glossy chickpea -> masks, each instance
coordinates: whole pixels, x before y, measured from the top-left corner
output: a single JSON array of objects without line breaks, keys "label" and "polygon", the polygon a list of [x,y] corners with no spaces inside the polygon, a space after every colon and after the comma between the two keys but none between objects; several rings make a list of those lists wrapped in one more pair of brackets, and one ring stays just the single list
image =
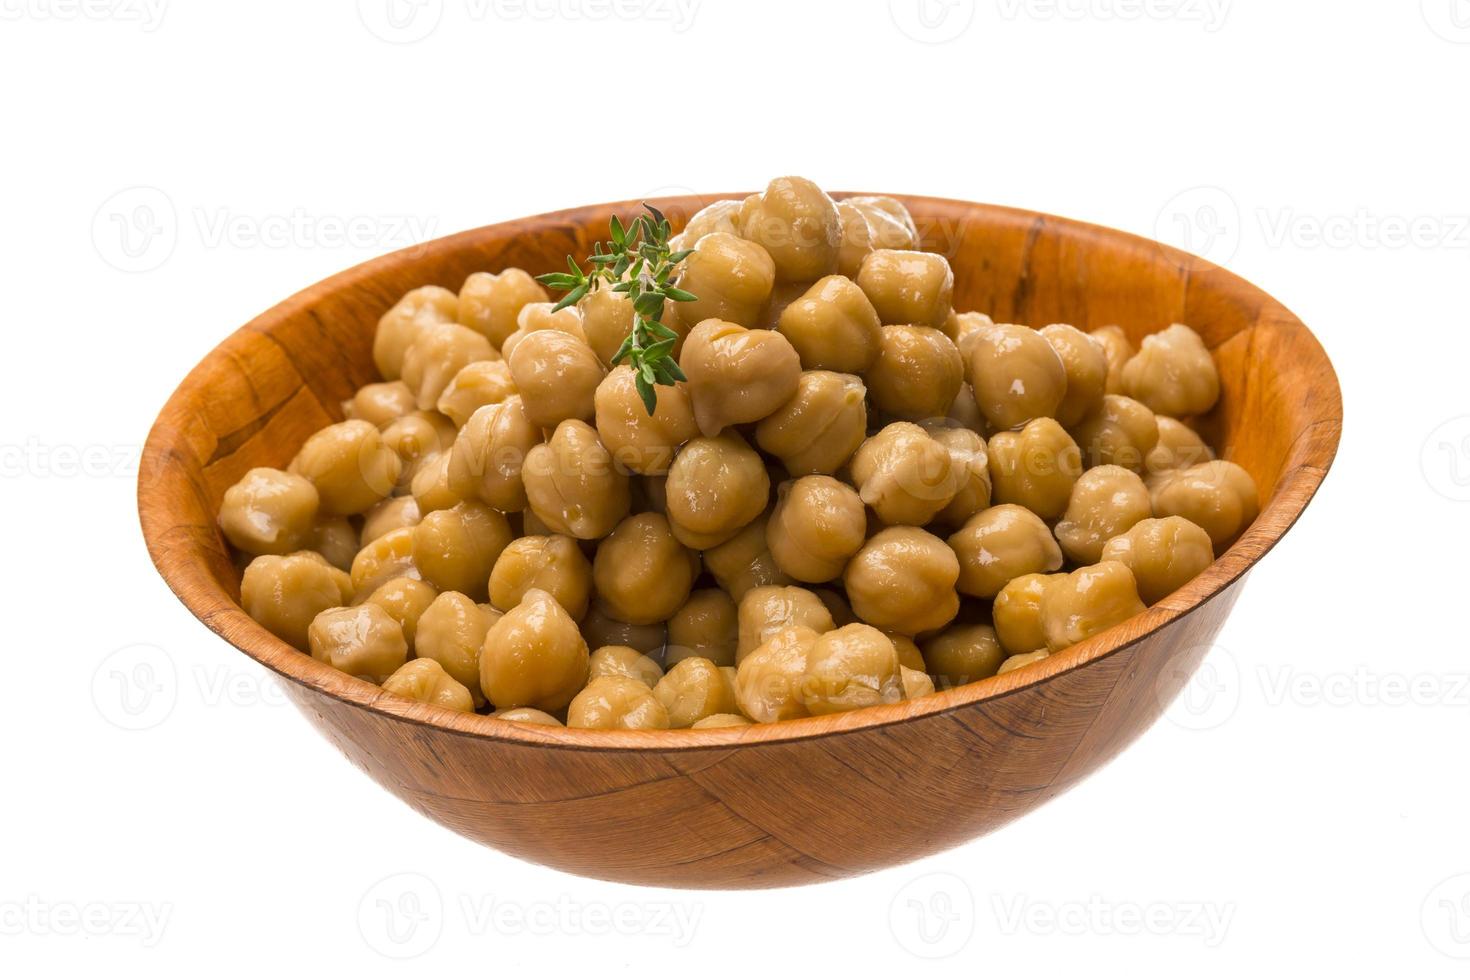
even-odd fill
[{"label": "glossy chickpea", "polygon": [[379,586],[392,579],[400,577],[422,579],[422,575],[414,563],[413,553],[415,528],[401,528],[387,533],[365,544],[355,557],[350,570],[350,579],[355,595],[367,596]]},{"label": "glossy chickpea", "polygon": [[898,658],[892,641],[880,631],[869,625],[857,623],[824,633],[812,645],[808,653],[802,687],[803,703],[811,715],[828,714],[899,701],[904,697]]},{"label": "glossy chickpea", "polygon": [[915,221],[905,205],[894,197],[882,195],[860,195],[845,199],[850,203],[864,211],[871,219],[879,216],[886,217],[894,230],[886,233],[893,236],[891,241],[886,238],[882,243],[883,247],[904,249],[917,248],[920,239]]},{"label": "glossy chickpea", "polygon": [[645,625],[667,621],[686,601],[699,567],[699,557],[676,539],[664,514],[642,513],[625,518],[598,546],[593,566],[593,578],[599,604],[612,618],[635,625]]},{"label": "glossy chickpea", "polygon": [[527,416],[533,424],[552,429],[565,419],[591,420],[594,415],[594,395],[605,374],[602,364],[590,346],[580,339],[556,330],[543,330],[530,334],[515,349],[509,359],[510,371],[517,390],[522,398]]},{"label": "glossy chickpea", "polygon": [[953,274],[948,261],[939,254],[912,250],[878,249],[864,258],[855,280],[877,312],[883,324],[907,324],[942,329],[952,314]]},{"label": "glossy chickpea", "polygon": [[381,434],[382,442],[397,454],[402,464],[398,484],[410,486],[420,471],[450,449],[457,436],[457,430],[451,420],[435,411],[413,411],[392,421],[383,427]]},{"label": "glossy chickpea", "polygon": [[549,301],[547,291],[525,271],[517,268],[510,268],[501,273],[477,272],[467,277],[459,293],[458,322],[483,334],[494,347],[500,348],[517,326],[517,315],[526,304]]},{"label": "glossy chickpea", "polygon": [[737,603],[751,590],[763,586],[791,585],[793,581],[780,570],[770,553],[766,538],[768,515],[762,515],[743,527],[737,534],[721,545],[705,549],[702,556],[705,567],[724,591]]},{"label": "glossy chickpea", "polygon": [[612,369],[598,386],[594,398],[595,421],[598,434],[618,465],[638,474],[666,474],[678,447],[699,434],[689,393],[685,384],[658,387],[655,411],[650,415],[637,390],[634,370],[625,364]]},{"label": "glossy chickpea", "polygon": [[[905,667],[921,671],[925,669],[925,662],[920,648],[910,636],[886,630],[885,634],[893,644],[900,664]],[[848,623],[840,623],[838,625],[848,625]]]},{"label": "glossy chickpea", "polygon": [[354,595],[351,584],[341,572],[309,552],[282,556],[260,556],[251,561],[244,571],[241,584],[241,605],[250,618],[282,640],[299,650],[306,651],[309,645],[308,630],[315,617],[326,609],[346,605]]},{"label": "glossy chickpea", "polygon": [[607,676],[594,679],[571,700],[567,715],[567,728],[614,730],[663,729],[670,727],[667,711],[647,685],[627,677]]},{"label": "glossy chickpea", "polygon": [[550,441],[532,448],[526,455],[523,477],[529,507],[540,521],[555,532],[583,540],[596,540],[607,535],[628,512],[631,498],[628,477],[617,469],[610,455],[591,426],[579,420],[567,420],[558,425]]},{"label": "glossy chickpea", "polygon": [[712,715],[732,714],[738,711],[732,683],[715,663],[702,657],[694,656],[682,659],[657,681],[653,689],[655,695],[666,710],[671,728],[687,728]]},{"label": "glossy chickpea", "polygon": [[836,272],[841,244],[841,227],[835,203],[812,181],[798,177],[778,177],[770,182],[763,193],[752,195],[743,202],[739,217],[741,237],[759,245],[772,257],[777,280],[785,282],[809,282]]},{"label": "glossy chickpea", "polygon": [[982,337],[982,328],[994,327],[994,322],[990,316],[979,312],[955,312],[946,324],[945,331],[956,344],[965,362],[968,376],[972,350]]},{"label": "glossy chickpea", "polygon": [[694,723],[689,728],[698,730],[709,729],[748,727],[754,724],[751,720],[738,713],[728,713],[712,715]]},{"label": "glossy chickpea", "polygon": [[1174,324],[1164,330],[1144,338],[1138,352],[1124,366],[1120,380],[1128,394],[1156,413],[1176,417],[1202,414],[1210,410],[1218,399],[1220,391],[1219,375],[1211,353],[1198,333],[1183,324]]},{"label": "glossy chickpea", "polygon": [[448,485],[465,499],[476,497],[496,509],[506,513],[522,511],[527,503],[523,474],[524,462],[529,451],[541,442],[541,433],[527,418],[521,398],[517,395],[476,410],[456,438],[446,464]]},{"label": "glossy chickpea", "polygon": [[1099,561],[1106,542],[1152,516],[1149,491],[1139,476],[1126,468],[1109,465],[1089,469],[1075,483],[1065,515],[1053,531],[1066,557],[1078,564],[1093,564]]},{"label": "glossy chickpea", "polygon": [[763,460],[736,432],[729,432],[716,437],[700,437],[687,442],[675,458],[666,483],[667,514],[674,536],[686,546],[699,549],[713,548],[729,540],[743,527],[761,514],[769,498],[770,480]]},{"label": "glossy chickpea", "polygon": [[1254,520],[1259,512],[1259,494],[1253,478],[1239,465],[1229,461],[1215,460],[1177,471],[1153,487],[1151,494],[1154,517],[1182,517],[1202,528],[1210,537],[1216,554],[1222,553]]},{"label": "glossy chickpea", "polygon": [[423,328],[435,324],[456,322],[459,310],[459,300],[453,292],[438,286],[425,286],[408,292],[389,310],[379,320],[375,334],[372,355],[379,374],[388,382],[399,380],[406,352],[418,338]]},{"label": "glossy chickpea", "polygon": [[1050,654],[1045,648],[1027,653],[1009,656],[1001,665],[998,674],[1005,674],[1043,660]]},{"label": "glossy chickpea", "polygon": [[867,425],[866,388],[857,376],[826,371],[806,371],[801,374],[795,394],[756,426],[755,438],[761,448],[778,458],[791,475],[834,474],[843,467],[865,439]]},{"label": "glossy chickpea", "polygon": [[969,343],[968,375],[979,409],[994,429],[1001,430],[1017,428],[1032,420],[1054,416],[1066,395],[1067,376],[1066,367],[1055,349],[1040,333],[1025,326],[1010,324],[991,324],[978,327]]},{"label": "glossy chickpea", "polygon": [[377,428],[364,420],[349,420],[323,428],[307,439],[290,467],[292,472],[310,481],[318,491],[320,512],[327,515],[347,515],[361,513],[391,493],[402,471],[402,463],[398,455],[384,443]]},{"label": "glossy chickpea", "polygon": [[307,542],[307,549],[320,554],[330,565],[348,572],[361,543],[358,533],[348,519],[343,517],[324,517],[314,523]]},{"label": "glossy chickpea", "polygon": [[383,690],[398,696],[455,711],[470,712],[474,710],[473,699],[468,689],[448,675],[436,661],[421,658],[409,661],[382,682]]},{"label": "glossy chickpea", "polygon": [[365,515],[360,537],[360,548],[393,530],[415,526],[421,519],[422,515],[416,499],[411,495],[385,499],[369,510]]},{"label": "glossy chickpea", "polygon": [[1108,366],[1105,390],[1107,394],[1126,394],[1122,381],[1122,370],[1127,361],[1133,357],[1136,351],[1121,327],[1114,325],[1099,327],[1088,334],[1103,347]]},{"label": "glossy chickpea", "polygon": [[492,359],[496,354],[489,341],[482,335],[471,329],[455,323],[437,323],[424,327],[405,353],[402,364],[402,380],[415,394],[418,408],[424,410],[433,409],[444,391],[461,369],[473,362]]},{"label": "glossy chickpea", "polygon": [[775,279],[775,267],[770,255],[759,245],[727,233],[716,232],[702,238],[692,254],[684,260],[678,282],[679,288],[696,296],[696,300],[679,304],[679,315],[685,323],[697,324],[707,319],[727,321],[744,326],[754,326],[761,322],[772,295]]},{"label": "glossy chickpea", "polygon": [[603,676],[620,676],[630,678],[652,688],[664,677],[664,671],[652,658],[630,647],[622,646],[605,646],[596,649],[591,653],[589,664],[589,681]]},{"label": "glossy chickpea", "polygon": [[957,347],[942,332],[934,328],[908,325],[894,325],[882,327],[880,355],[864,377],[876,408],[894,418],[912,421],[944,417],[958,394],[964,379],[964,366]]},{"label": "glossy chickpea", "polygon": [[1145,606],[1139,598],[1134,577],[1128,567],[1120,562],[1104,562],[1078,569],[1048,586],[1042,595],[1040,605],[1042,625],[1048,650],[1055,652],[1094,636],[1144,610]]},{"label": "glossy chickpea", "polygon": [[927,422],[923,427],[950,455],[958,489],[954,497],[936,516],[938,522],[949,527],[959,527],[972,515],[990,506],[992,491],[988,452],[985,440],[974,430],[943,422]]},{"label": "glossy chickpea", "polygon": [[586,342],[580,308],[568,306],[558,310],[553,302],[538,302],[525,305],[517,315],[517,329],[501,346],[502,356],[509,362],[519,341],[533,333],[549,330],[566,334]]},{"label": "glossy chickpea", "polygon": [[299,550],[310,542],[319,502],[318,491],[312,483],[303,477],[279,470],[261,467],[250,470],[224,493],[219,514],[219,522],[226,537],[233,546],[249,555],[280,555]]},{"label": "glossy chickpea", "polygon": [[1055,350],[1063,364],[1066,376],[1065,393],[1055,412],[1055,418],[1062,425],[1068,427],[1075,425],[1099,409],[1105,392],[1108,370],[1107,354],[1102,346],[1087,334],[1067,324],[1052,324],[1042,328],[1039,332]]},{"label": "glossy chickpea", "polygon": [[520,604],[505,613],[488,631],[480,655],[480,681],[483,694],[498,708],[530,706],[550,713],[565,708],[586,684],[589,671],[589,650],[575,623],[550,594],[536,588],[527,591]]},{"label": "glossy chickpea", "polygon": [[953,550],[942,540],[916,527],[889,527],[870,538],[847,565],[843,578],[847,596],[860,620],[879,628],[912,635],[941,628],[954,619],[959,607],[959,598],[954,587],[960,574],[960,565]]},{"label": "glossy chickpea", "polygon": [[880,199],[885,203],[880,205],[877,198],[854,198],[837,202],[841,239],[838,258],[838,271],[842,276],[855,277],[860,270],[863,260],[876,249],[912,250],[918,246],[911,218],[901,204],[891,198]]},{"label": "glossy chickpea", "polygon": [[548,727],[563,727],[562,722],[552,715],[534,708],[521,707],[492,712],[489,716],[505,721],[521,724],[537,725]]},{"label": "glossy chickpea", "polygon": [[935,693],[936,688],[932,677],[920,669],[916,669],[901,665],[900,674],[903,692],[903,700],[913,700]]},{"label": "glossy chickpea", "polygon": [[957,423],[962,427],[981,434],[988,430],[988,424],[978,407],[971,387],[967,382],[962,384],[958,393],[946,413],[948,419]]},{"label": "glossy chickpea", "polygon": [[737,665],[762,644],[781,631],[792,626],[801,626],[820,634],[835,628],[830,612],[820,598],[807,589],[791,586],[765,586],[750,590],[740,600],[737,611],[738,633],[736,656]]},{"label": "glossy chickpea", "polygon": [[808,716],[809,712],[804,703],[803,688],[809,652],[820,635],[809,627],[791,626],[777,632],[743,658],[738,666],[734,686],[736,703],[743,714],[756,722],[771,722]]},{"label": "glossy chickpea", "polygon": [[492,605],[502,610],[518,606],[528,590],[534,588],[547,592],[576,620],[580,621],[586,614],[590,599],[592,580],[591,565],[574,539],[563,535],[528,534],[513,541],[501,552],[489,576],[489,595]]},{"label": "glossy chickpea", "polygon": [[407,661],[407,645],[399,624],[381,607],[368,603],[353,607],[340,607],[324,610],[313,619],[308,631],[310,651],[313,658],[350,675],[381,684]]},{"label": "glossy chickpea", "polygon": [[352,398],[343,402],[344,416],[348,419],[360,419],[380,427],[416,408],[416,399],[413,391],[401,381],[369,383],[358,390]]},{"label": "glossy chickpea", "polygon": [[1146,455],[1145,470],[1152,477],[1212,460],[1215,454],[1195,431],[1182,422],[1167,416],[1156,416],[1159,437],[1155,447]]},{"label": "glossy chickpea", "polygon": [[1208,534],[1197,525],[1182,517],[1171,517],[1143,520],[1107,542],[1101,551],[1101,560],[1121,562],[1133,573],[1140,598],[1149,605],[1159,602],[1205,570],[1214,560],[1213,545]]},{"label": "glossy chickpea", "polygon": [[863,501],[850,486],[828,476],[808,476],[782,484],[778,491],[778,498],[767,528],[767,545],[779,568],[797,581],[818,583],[838,578],[850,557],[862,546],[866,536],[866,516]]},{"label": "glossy chickpea", "polygon": [[1050,584],[1064,577],[1064,573],[1029,573],[1014,578],[1003,587],[995,597],[992,606],[992,618],[996,635],[1005,652],[1012,655],[1029,652],[1045,646],[1045,638],[1040,617],[1040,599]]},{"label": "glossy chickpea", "polygon": [[687,387],[699,429],[711,438],[729,426],[758,421],[782,406],[796,393],[801,372],[800,358],[788,340],[776,331],[750,330],[726,320],[706,319],[689,333],[679,363],[688,379]]},{"label": "glossy chickpea", "polygon": [[995,675],[1005,657],[995,629],[988,624],[954,624],[938,634],[927,639],[922,647],[925,669],[934,679],[937,688],[950,689]]},{"label": "glossy chickpea", "polygon": [[1062,552],[1046,524],[1030,510],[1014,504],[999,504],[973,515],[961,529],[949,537],[948,543],[958,557],[960,568],[958,587],[964,594],[981,598],[993,598],[1010,580],[1026,574],[1057,571],[1062,565]]},{"label": "glossy chickpea", "polygon": [[452,420],[456,427],[463,427],[476,410],[483,406],[498,403],[517,393],[508,362],[500,358],[469,363],[457,373],[441,395],[436,406],[438,411]]},{"label": "glossy chickpea", "polygon": [[862,500],[884,524],[920,526],[928,523],[953,501],[961,486],[961,475],[955,472],[954,461],[949,449],[923,428],[911,422],[894,422],[863,442],[851,460],[851,475]]},{"label": "glossy chickpea", "polygon": [[430,513],[413,529],[412,559],[423,578],[441,590],[461,592],[480,602],[487,598],[487,583],[499,557],[513,537],[509,524],[502,514],[479,502],[463,502],[451,508]]},{"label": "glossy chickpea", "polygon": [[478,604],[462,593],[446,592],[438,595],[420,615],[416,624],[414,647],[417,656],[437,661],[449,675],[468,689],[477,707],[484,703],[480,677],[481,650],[490,627],[500,618],[500,614],[486,605]]},{"label": "glossy chickpea", "polygon": [[419,514],[419,518],[435,511],[450,508],[467,499],[475,499],[472,486],[468,488],[471,492],[462,495],[450,481],[451,454],[445,453],[428,457],[419,463],[410,483],[410,492]]},{"label": "glossy chickpea", "polygon": [[593,603],[579,627],[590,649],[596,649],[605,646],[626,646],[638,650],[657,662],[663,658],[666,641],[666,624],[633,625],[614,620]]},{"label": "glossy chickpea", "polygon": [[583,332],[587,342],[603,365],[609,365],[625,339],[632,331],[634,323],[634,313],[631,299],[626,292],[616,292],[610,288],[598,288],[588,293],[578,302]]},{"label": "glossy chickpea", "polygon": [[399,576],[378,586],[365,600],[382,608],[399,624],[411,655],[414,654],[418,621],[440,593],[432,586],[424,581]]},{"label": "glossy chickpea", "polygon": [[692,248],[707,235],[719,232],[738,236],[737,224],[742,202],[734,199],[723,199],[712,202],[693,214],[678,235],[671,239],[671,247],[676,251]]},{"label": "glossy chickpea", "polygon": [[797,352],[802,368],[809,370],[824,370],[856,375],[866,372],[878,358],[882,342],[881,327],[877,312],[861,289],[850,279],[840,275],[831,275],[816,281],[780,313],[777,328]]},{"label": "glossy chickpea", "polygon": [[1105,396],[1100,410],[1072,429],[1072,435],[1081,451],[1083,462],[1088,467],[1111,464],[1119,465],[1137,472],[1142,472],[1146,457],[1156,446],[1159,438],[1157,421],[1154,413],[1140,402],[1124,396],[1111,394]]},{"label": "glossy chickpea", "polygon": [[691,593],[688,599],[667,621],[668,644],[664,660],[670,669],[685,658],[702,658],[717,666],[733,666],[736,662],[738,639],[738,613],[735,601],[721,589],[701,589]]}]

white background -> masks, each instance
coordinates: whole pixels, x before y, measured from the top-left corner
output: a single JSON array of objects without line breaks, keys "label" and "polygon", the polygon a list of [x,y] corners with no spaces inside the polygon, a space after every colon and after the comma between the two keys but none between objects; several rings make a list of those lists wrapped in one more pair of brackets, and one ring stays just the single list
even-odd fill
[{"label": "white background", "polygon": [[[1463,559],[1470,541],[1470,346],[1466,94],[1470,87],[1470,2],[1147,0],[872,0],[832,3],[625,0],[610,13],[595,0],[404,0],[392,22],[384,0],[358,3],[0,0],[1,266],[4,279],[3,489],[5,502],[4,806],[0,813],[0,971],[9,976],[254,976],[286,970],[398,977],[416,968],[731,977],[817,967],[932,971],[946,976],[1105,974],[1230,977],[1261,969],[1462,977],[1470,959],[1470,796],[1464,759],[1470,718]],[[770,893],[678,893],[587,881],[523,864],[453,837],[380,791],[307,727],[264,672],[195,623],[152,572],[136,524],[133,481],[139,444],[170,389],[226,333],[286,295],[336,270],[424,238],[557,207],[673,191],[753,188],[780,173],[803,173],[832,188],[908,191],[1028,206],[1160,237],[1225,263],[1290,305],[1320,336],[1341,375],[1348,422],[1336,469],[1300,524],[1256,572],[1188,699],[1103,773],[1020,823],[948,854],[844,883]],[[651,68],[621,93],[590,83],[621,65]]]}]

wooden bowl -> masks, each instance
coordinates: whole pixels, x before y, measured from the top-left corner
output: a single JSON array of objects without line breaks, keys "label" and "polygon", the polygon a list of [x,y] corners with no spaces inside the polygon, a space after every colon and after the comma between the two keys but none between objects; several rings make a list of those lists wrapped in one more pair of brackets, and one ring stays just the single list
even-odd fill
[{"label": "wooden bowl", "polygon": [[[770,887],[825,881],[898,864],[955,846],[1029,812],[1100,767],[1150,726],[1193,673],[1238,596],[1245,574],[1294,523],[1324,478],[1339,441],[1342,402],[1334,372],[1318,341],[1289,310],[1241,278],[1178,250],[1116,231],[1026,211],[926,197],[902,197],[922,230],[925,248],[949,255],[955,271],[955,306],[1021,324],[1123,325],[1134,341],[1177,320],[1198,329],[1218,359],[1224,395],[1202,428],[1214,447],[1250,471],[1263,493],[1261,515],[1232,548],[1188,585],[1144,614],[1020,671],[904,703],[830,716],[725,730],[603,732],[523,726],[399,699],[297,652],[253,622],[238,606],[239,577],[215,519],[223,492],[253,466],[283,466],[310,433],[343,417],[338,403],[375,376],[370,351],[376,321],[407,289],[432,283],[456,290],[470,272],[518,266],[536,273],[556,269],[606,235],[609,216],[635,213],[637,202],[592,206],[481,228],[375,259],[302,291],[233,333],[189,374],[165,406],[146,443],[139,479],[139,511],[150,555],[175,594],[213,632],[281,676],[294,703],[357,767],[431,819],[492,848],[578,874],[626,882],[681,887]],[[678,223],[713,198],[680,197],[655,201]]]}]

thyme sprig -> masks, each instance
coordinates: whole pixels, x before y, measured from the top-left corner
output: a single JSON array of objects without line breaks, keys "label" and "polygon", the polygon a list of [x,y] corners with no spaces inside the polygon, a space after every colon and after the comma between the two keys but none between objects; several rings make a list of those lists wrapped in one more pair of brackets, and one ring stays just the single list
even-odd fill
[{"label": "thyme sprig", "polygon": [[550,273],[536,277],[544,286],[567,291],[553,309],[553,313],[576,303],[600,287],[627,294],[634,312],[632,329],[611,361],[614,366],[628,360],[634,372],[635,386],[650,417],[657,406],[656,387],[687,380],[672,353],[680,335],[659,321],[667,301],[690,302],[698,297],[677,287],[676,266],[694,250],[671,251],[670,240],[672,232],[670,223],[658,209],[645,203],[645,212],[626,226],[615,214],[610,223],[610,241],[594,243],[587,272],[571,255],[567,256],[568,272]]}]

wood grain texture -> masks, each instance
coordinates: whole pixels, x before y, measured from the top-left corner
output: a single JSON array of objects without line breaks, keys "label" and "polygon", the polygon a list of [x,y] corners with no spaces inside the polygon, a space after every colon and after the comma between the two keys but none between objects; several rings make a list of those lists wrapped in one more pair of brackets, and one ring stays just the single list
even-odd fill
[{"label": "wood grain texture", "polygon": [[[1203,427],[1217,449],[1253,474],[1266,500],[1259,518],[1227,553],[1187,587],[1130,621],[1023,670],[907,703],[737,730],[593,732],[521,726],[396,698],[295,651],[252,622],[238,606],[238,575],[214,518],[224,491],[253,466],[283,466],[310,432],[341,418],[339,402],[373,377],[370,343],[377,319],[407,289],[431,283],[457,290],[469,272],[519,266],[535,272],[551,270],[606,235],[609,216],[635,212],[636,201],[588,207],[477,229],[373,260],[306,289],[239,329],[190,373],[162,411],[145,446],[139,478],[139,512],[151,557],[176,595],[212,631],[286,679],[288,694],[314,725],[363,771],[425,815],[476,841],[532,861],[601,879],[684,887],[769,887],[824,881],[897,864],[957,845],[1024,814],[1096,770],[1150,726],[1188,680],[1236,599],[1246,573],[1289,529],[1318,488],[1337,450],[1342,414],[1338,383],[1320,344],[1290,312],[1260,290],[1201,259],[1134,236],[1032,212],[924,197],[901,197],[917,219],[925,247],[948,255],[956,271],[956,308],[986,310],[998,321],[1124,326],[1134,341],[1177,320],[1197,329],[1217,355],[1224,396]],[[679,224],[716,195],[655,201]]]}]

